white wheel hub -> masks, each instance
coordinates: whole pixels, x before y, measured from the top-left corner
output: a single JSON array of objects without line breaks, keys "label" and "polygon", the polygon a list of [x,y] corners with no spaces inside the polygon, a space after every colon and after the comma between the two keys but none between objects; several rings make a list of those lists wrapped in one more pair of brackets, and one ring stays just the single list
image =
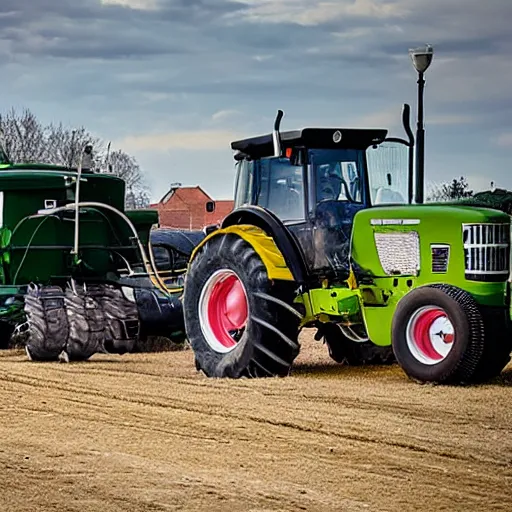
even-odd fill
[{"label": "white wheel hub", "polygon": [[229,269],[220,269],[213,273],[204,285],[199,299],[198,314],[203,335],[209,346],[218,353],[228,353],[236,347],[249,318],[249,304],[246,291],[241,280],[235,272]]},{"label": "white wheel hub", "polygon": [[413,313],[408,322],[406,328],[406,337],[407,345],[412,355],[420,362],[427,365],[431,365],[438,364],[446,358],[452,349],[456,338],[454,327],[447,314],[441,307],[431,305],[420,308]]}]

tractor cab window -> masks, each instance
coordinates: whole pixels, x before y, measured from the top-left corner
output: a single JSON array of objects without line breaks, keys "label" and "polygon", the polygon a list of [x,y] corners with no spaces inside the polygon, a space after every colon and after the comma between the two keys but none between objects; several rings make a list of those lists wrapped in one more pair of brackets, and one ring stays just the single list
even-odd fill
[{"label": "tractor cab window", "polygon": [[305,217],[303,181],[303,167],[292,165],[288,158],[279,158],[274,157],[259,160],[259,191],[257,199],[257,204],[270,210],[275,214],[284,222],[303,221]]},{"label": "tractor cab window", "polygon": [[403,144],[395,142],[383,142],[375,148],[371,147],[367,149],[367,162],[371,201],[372,205],[387,204],[403,204],[407,203],[408,191],[408,155],[409,151],[408,147]]},{"label": "tractor cab window", "polygon": [[361,178],[363,165],[362,152],[355,150],[310,150],[310,162],[312,166],[312,173],[314,178],[317,204],[324,201],[341,201],[355,203],[362,203],[362,182]]},{"label": "tractor cab window", "polygon": [[254,175],[254,161],[240,160],[236,165],[237,170],[235,188],[235,208],[251,204],[252,202],[253,185]]}]

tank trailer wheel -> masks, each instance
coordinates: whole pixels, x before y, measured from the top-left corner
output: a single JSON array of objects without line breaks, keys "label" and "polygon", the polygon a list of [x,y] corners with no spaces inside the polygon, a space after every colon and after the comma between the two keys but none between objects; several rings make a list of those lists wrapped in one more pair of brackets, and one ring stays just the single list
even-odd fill
[{"label": "tank trailer wheel", "polygon": [[335,362],[351,366],[372,365],[380,365],[391,364],[395,362],[393,350],[391,346],[379,346],[368,340],[359,342],[354,341],[345,336],[338,325],[334,323],[326,323],[320,326],[316,338],[319,339],[323,337],[328,349],[329,355]]},{"label": "tank trailer wheel", "polygon": [[408,293],[399,301],[392,323],[392,345],[398,362],[408,376],[421,382],[450,383],[468,383],[472,381],[485,347],[491,340],[486,340],[484,320],[477,304],[469,293],[453,286],[441,284],[420,287]]},{"label": "tank trailer wheel", "polygon": [[138,312],[136,304],[128,299],[120,289],[107,285],[79,285],[72,281],[64,292],[59,286],[49,286],[39,287],[31,284],[25,299],[25,309],[28,327],[28,340],[25,347],[27,355],[31,361],[85,361],[98,352],[123,354],[133,349],[139,330]]},{"label": "tank trailer wheel", "polygon": [[58,361],[61,354],[65,352],[69,331],[69,326],[64,303],[65,295],[61,287],[53,286],[39,287],[35,285],[30,285],[24,300],[24,309],[28,325],[28,337],[25,347],[28,358],[34,361]]},{"label": "tank trailer wheel", "polygon": [[105,323],[105,339],[103,345],[107,353],[123,354],[133,351],[140,331],[140,326],[137,307],[134,294],[130,299],[124,295],[134,293],[128,288],[125,293],[120,289],[110,285],[105,285],[100,299]]},{"label": "tank trailer wheel", "polygon": [[102,286],[93,285],[83,286],[78,286],[73,283],[67,287],[66,293],[65,303],[69,326],[69,334],[66,351],[70,360],[75,361],[83,361],[88,359],[96,353],[102,351],[103,341],[105,334],[105,321],[101,303],[104,290]]},{"label": "tank trailer wheel", "polygon": [[188,338],[194,352],[196,368],[209,377],[251,378],[288,375],[294,360],[299,353],[298,330],[301,315],[292,305],[295,296],[294,283],[270,281],[264,264],[251,245],[236,235],[228,234],[214,237],[203,246],[187,272],[183,299],[185,324]]}]

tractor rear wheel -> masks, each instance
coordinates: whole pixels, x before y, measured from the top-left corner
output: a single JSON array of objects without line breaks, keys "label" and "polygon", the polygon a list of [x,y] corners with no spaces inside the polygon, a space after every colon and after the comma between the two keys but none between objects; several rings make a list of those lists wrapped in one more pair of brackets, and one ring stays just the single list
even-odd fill
[{"label": "tractor rear wheel", "polygon": [[299,352],[298,331],[301,315],[292,305],[295,296],[294,283],[270,280],[263,262],[252,246],[240,237],[232,234],[215,236],[203,246],[191,264],[186,276],[183,304],[185,325],[188,339],[195,354],[196,368],[209,377],[256,377],[285,376],[289,374],[292,364]]},{"label": "tractor rear wheel", "polygon": [[392,345],[398,362],[408,376],[418,381],[442,383],[468,383],[473,380],[486,345],[484,319],[476,302],[468,292],[450,285],[436,284],[415,288],[399,301],[392,323]]},{"label": "tractor rear wheel", "polygon": [[485,330],[485,344],[482,356],[472,378],[472,382],[485,382],[499,375],[511,359],[512,345],[512,332],[508,308],[481,308],[482,315],[484,320]]},{"label": "tractor rear wheel", "polygon": [[391,346],[379,346],[370,341],[363,341],[357,342],[352,340],[345,336],[338,325],[334,323],[327,323],[322,325],[320,333],[323,337],[328,349],[330,357],[338,363],[351,366],[391,364],[395,362],[393,351]]}]

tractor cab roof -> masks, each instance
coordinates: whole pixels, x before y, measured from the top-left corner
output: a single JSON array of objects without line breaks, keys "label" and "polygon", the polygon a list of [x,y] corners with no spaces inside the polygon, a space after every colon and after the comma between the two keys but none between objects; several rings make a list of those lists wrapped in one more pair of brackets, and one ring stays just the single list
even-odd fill
[{"label": "tractor cab roof", "polygon": [[[336,128],[305,128],[300,130],[281,132],[280,137],[282,149],[292,148],[302,146],[313,149],[365,149],[372,145],[381,143],[386,137],[387,129],[358,129]],[[233,150],[237,151],[253,159],[269,157],[274,155],[273,139],[272,134],[267,134],[232,142],[231,146]]]}]

